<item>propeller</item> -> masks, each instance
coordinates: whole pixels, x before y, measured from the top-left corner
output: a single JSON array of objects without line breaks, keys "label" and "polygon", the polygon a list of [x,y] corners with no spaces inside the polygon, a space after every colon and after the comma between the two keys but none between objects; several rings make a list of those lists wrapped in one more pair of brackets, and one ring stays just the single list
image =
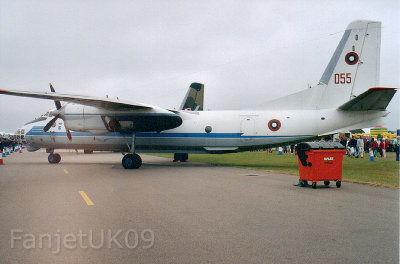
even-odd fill
[{"label": "propeller", "polygon": [[48,122],[43,129],[44,132],[47,132],[53,125],[57,120],[57,119],[61,117],[59,113],[58,115],[57,115]]},{"label": "propeller", "polygon": [[[61,105],[60,101],[56,100],[54,101],[55,103],[56,109],[59,110],[60,110],[62,106]],[[50,88],[51,92],[55,93],[55,89],[53,87],[51,83],[49,83]]]},{"label": "propeller", "polygon": [[[59,100],[54,100],[54,101],[57,111],[53,111],[53,115],[55,115],[55,117],[53,118],[44,126],[43,131],[46,132],[52,127],[57,120],[58,118],[62,118],[62,117],[59,110],[63,107],[62,106]],[[65,126],[67,137],[70,141],[72,141],[72,137],[70,131]],[[55,90],[51,83],[49,83],[50,88],[51,92],[55,93]]]}]

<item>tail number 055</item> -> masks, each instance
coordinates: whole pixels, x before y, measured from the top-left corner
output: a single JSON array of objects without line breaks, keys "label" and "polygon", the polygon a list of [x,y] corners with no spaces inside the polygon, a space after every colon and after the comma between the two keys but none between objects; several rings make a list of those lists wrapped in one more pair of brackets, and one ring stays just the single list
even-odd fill
[{"label": "tail number 055", "polygon": [[334,74],[334,80],[335,84],[344,84],[348,83],[347,84],[351,83],[352,79],[351,78],[351,73],[336,73],[338,74]]}]

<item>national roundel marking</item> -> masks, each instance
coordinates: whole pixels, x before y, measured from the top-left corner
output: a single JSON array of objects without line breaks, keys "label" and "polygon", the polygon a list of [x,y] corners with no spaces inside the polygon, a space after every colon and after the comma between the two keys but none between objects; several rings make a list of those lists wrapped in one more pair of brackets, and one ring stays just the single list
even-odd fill
[{"label": "national roundel marking", "polygon": [[345,59],[346,63],[350,65],[353,65],[357,63],[359,59],[358,54],[354,52],[350,52],[346,54]]},{"label": "national roundel marking", "polygon": [[280,129],[281,125],[281,122],[280,121],[276,119],[271,119],[273,120],[270,120],[268,124],[268,128],[272,131],[276,131]]}]

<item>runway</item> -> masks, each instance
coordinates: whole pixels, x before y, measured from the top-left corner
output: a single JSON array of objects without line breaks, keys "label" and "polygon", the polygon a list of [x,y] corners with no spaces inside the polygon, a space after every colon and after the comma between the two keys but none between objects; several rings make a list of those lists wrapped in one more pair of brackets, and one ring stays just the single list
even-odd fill
[{"label": "runway", "polygon": [[4,160],[5,165],[0,165],[0,263],[399,263],[399,190],[343,182],[341,189],[320,187],[316,189],[296,187],[297,176],[226,167],[220,167],[191,162],[174,164],[171,159],[141,155],[144,165],[138,170],[124,170],[121,165],[122,154],[116,153],[95,153],[91,155],[61,152],[62,160],[60,164],[49,164],[45,152],[14,154]]}]

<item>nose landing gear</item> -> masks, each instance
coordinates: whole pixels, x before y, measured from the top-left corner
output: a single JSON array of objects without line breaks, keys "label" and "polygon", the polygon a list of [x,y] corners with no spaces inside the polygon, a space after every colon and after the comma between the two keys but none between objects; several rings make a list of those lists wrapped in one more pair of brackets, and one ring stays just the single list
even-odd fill
[{"label": "nose landing gear", "polygon": [[50,153],[48,157],[48,162],[52,164],[56,164],[60,162],[61,161],[61,157],[60,154],[56,153]]}]

